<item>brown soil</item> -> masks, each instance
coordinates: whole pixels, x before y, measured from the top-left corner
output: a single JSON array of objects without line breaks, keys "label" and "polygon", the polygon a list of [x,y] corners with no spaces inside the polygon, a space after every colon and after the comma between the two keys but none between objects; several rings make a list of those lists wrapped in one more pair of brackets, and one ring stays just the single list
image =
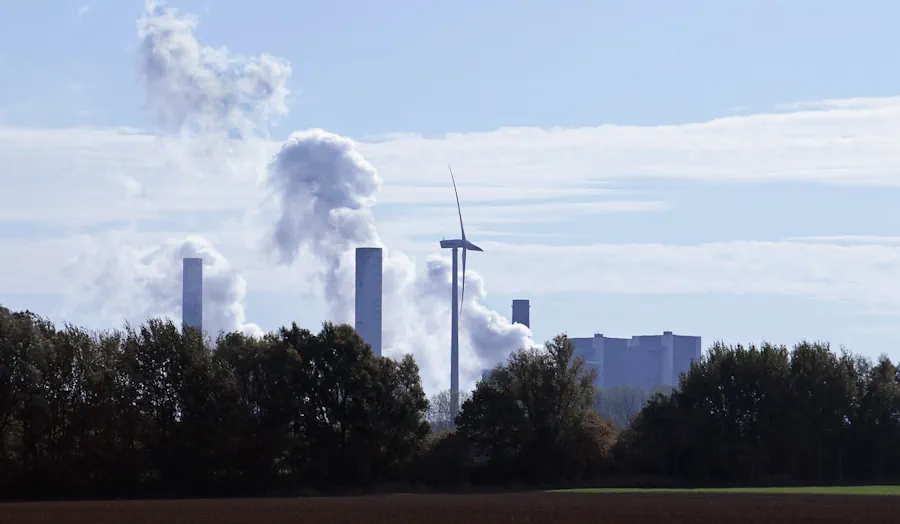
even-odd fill
[{"label": "brown soil", "polygon": [[702,523],[719,524],[836,523],[853,522],[871,524],[900,522],[900,497],[803,495],[669,494],[627,494],[521,493],[516,494],[442,495],[390,495],[363,497],[201,500],[22,503],[0,504],[0,521],[4,524],[158,524],[319,523],[390,524],[398,523],[433,524],[455,523],[472,524],[513,522],[518,523],[686,524]]}]

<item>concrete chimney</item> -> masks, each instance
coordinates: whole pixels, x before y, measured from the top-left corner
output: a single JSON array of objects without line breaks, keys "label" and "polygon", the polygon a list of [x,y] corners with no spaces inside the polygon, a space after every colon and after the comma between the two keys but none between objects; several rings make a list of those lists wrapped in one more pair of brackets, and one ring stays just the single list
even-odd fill
[{"label": "concrete chimney", "polygon": [[365,342],[369,344],[375,356],[382,356],[382,274],[383,260],[381,248],[356,248],[355,315],[355,329]]},{"label": "concrete chimney", "polygon": [[183,328],[190,327],[202,332],[202,318],[203,262],[201,258],[183,258],[183,286],[182,309],[182,322]]},{"label": "concrete chimney", "polygon": [[530,307],[529,300],[525,299],[516,299],[512,301],[512,323],[518,323],[530,328]]}]

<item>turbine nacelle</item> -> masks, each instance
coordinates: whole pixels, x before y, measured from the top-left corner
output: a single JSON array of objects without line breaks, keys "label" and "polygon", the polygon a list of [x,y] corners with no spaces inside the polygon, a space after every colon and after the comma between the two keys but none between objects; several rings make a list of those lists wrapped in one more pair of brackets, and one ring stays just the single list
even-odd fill
[{"label": "turbine nacelle", "polygon": [[483,249],[474,244],[467,240],[457,239],[450,240],[441,240],[440,242],[441,248],[446,249],[456,248],[480,252],[483,252]]}]

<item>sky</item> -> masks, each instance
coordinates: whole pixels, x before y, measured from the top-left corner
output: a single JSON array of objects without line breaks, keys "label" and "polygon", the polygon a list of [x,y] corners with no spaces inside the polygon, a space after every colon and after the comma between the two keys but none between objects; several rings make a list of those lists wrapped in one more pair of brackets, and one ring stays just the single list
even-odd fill
[{"label": "sky", "polygon": [[157,313],[177,314],[178,286],[157,254],[205,252],[215,260],[208,274],[228,291],[223,323],[269,330],[293,321],[311,329],[335,315],[322,281],[323,260],[309,243],[294,256],[270,247],[272,224],[305,196],[274,185],[271,160],[294,131],[318,128],[352,140],[353,157],[378,171],[378,195],[360,205],[374,215],[379,243],[406,256],[420,274],[439,251],[438,240],[459,235],[447,165],[455,170],[468,238],[486,250],[468,258],[484,320],[509,330],[490,310],[509,318],[512,298],[531,299],[532,337],[538,343],[564,331],[571,336],[657,334],[665,330],[733,343],[825,341],[871,357],[884,353],[899,360],[900,194],[900,71],[894,63],[900,37],[894,26],[900,4],[890,1],[579,1],[327,2],[172,0],[166,5],[197,17],[192,38],[239,61],[267,55],[290,67],[283,94],[257,106],[275,113],[232,120],[167,119],[173,105],[141,77],[142,40],[137,31],[146,3],[136,0],[0,2],[0,294],[0,304],[101,330]]}]

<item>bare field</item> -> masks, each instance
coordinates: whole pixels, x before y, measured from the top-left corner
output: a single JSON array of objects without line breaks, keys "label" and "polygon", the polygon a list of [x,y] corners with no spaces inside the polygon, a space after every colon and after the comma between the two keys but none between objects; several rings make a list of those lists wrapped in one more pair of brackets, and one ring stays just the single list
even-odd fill
[{"label": "bare field", "polygon": [[896,523],[900,514],[900,497],[884,496],[849,496],[780,494],[636,493],[601,494],[537,492],[533,493],[458,495],[386,495],[362,497],[137,501],[52,502],[0,504],[0,522],[7,524],[165,524],[198,523],[232,524],[245,523],[365,523],[480,524],[507,522],[526,523],[575,523],[596,522],[605,524],[756,523],[830,523],[857,522],[869,524]]}]

